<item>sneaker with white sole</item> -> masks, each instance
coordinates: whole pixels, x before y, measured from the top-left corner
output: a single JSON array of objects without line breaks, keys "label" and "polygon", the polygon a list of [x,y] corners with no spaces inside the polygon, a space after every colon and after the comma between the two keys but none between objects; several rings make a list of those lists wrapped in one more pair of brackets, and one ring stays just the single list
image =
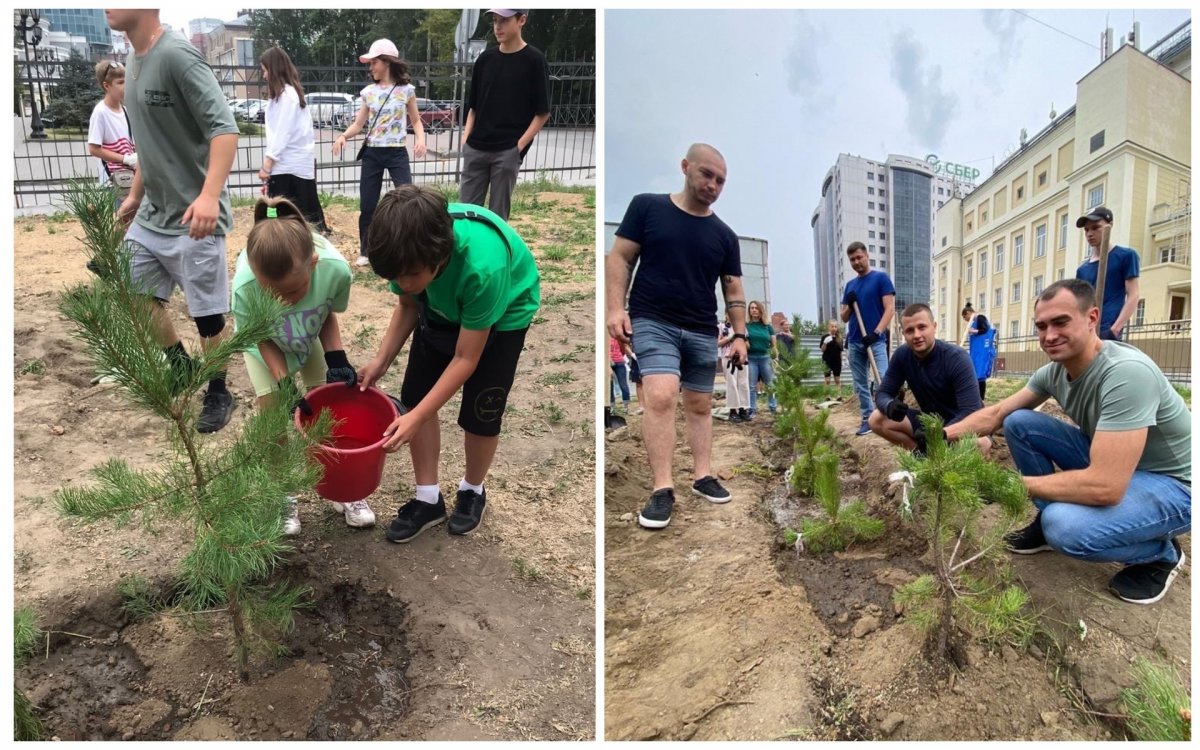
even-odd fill
[{"label": "sneaker with white sole", "polygon": [[1041,511],[1039,511],[1033,522],[1024,528],[1010,533],[1005,537],[1005,542],[1009,551],[1016,554],[1029,555],[1053,549],[1048,543],[1042,531],[1041,522]]},{"label": "sneaker with white sole", "polygon": [[370,265],[369,257],[364,255],[360,255],[355,261],[355,265],[359,267],[366,267]]},{"label": "sneaker with white sole", "polygon": [[292,537],[299,535],[301,531],[301,524],[298,512],[298,499],[293,496],[287,496],[287,503],[286,514],[283,523],[283,536]]},{"label": "sneaker with white sole", "polygon": [[1186,560],[1186,556],[1178,542],[1172,538],[1171,542],[1177,553],[1177,561],[1173,563],[1161,561],[1131,565],[1126,566],[1111,579],[1108,588],[1115,595],[1122,600],[1130,603],[1146,605],[1156,603],[1164,597]]},{"label": "sneaker with white sole", "polygon": [[728,503],[731,499],[731,494],[720,483],[715,476],[708,475],[698,480],[696,480],[692,486],[693,493],[700,496],[713,503]]},{"label": "sneaker with white sole", "polygon": [[647,503],[638,516],[638,522],[641,527],[649,529],[659,529],[664,528],[670,523],[673,506],[675,501],[673,489],[669,488],[663,488],[654,492]]},{"label": "sneaker with white sole", "polygon": [[348,526],[356,528],[364,528],[373,526],[375,523],[375,515],[365,500],[361,500],[350,503],[343,504],[345,521]]}]

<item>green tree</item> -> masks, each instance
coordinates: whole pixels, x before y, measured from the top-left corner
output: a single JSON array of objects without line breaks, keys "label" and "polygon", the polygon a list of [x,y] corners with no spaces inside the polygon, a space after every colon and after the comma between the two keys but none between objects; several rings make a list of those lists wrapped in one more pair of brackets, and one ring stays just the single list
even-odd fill
[{"label": "green tree", "polygon": [[157,469],[137,470],[115,456],[95,469],[93,485],[61,488],[54,499],[62,514],[90,521],[109,519],[123,526],[138,517],[145,528],[161,524],[183,525],[191,533],[190,546],[180,567],[181,607],[191,611],[224,607],[231,621],[238,672],[248,680],[247,662],[253,650],[279,651],[278,637],[290,630],[294,611],[307,591],[269,578],[290,548],[281,534],[287,496],[310,489],[320,476],[319,466],[308,456],[315,440],[328,433],[327,414],[307,437],[291,429],[291,406],[298,397],[293,387],[281,394],[274,408],[256,410],[232,444],[207,443],[194,429],[193,397],[213,375],[225,371],[231,358],[270,335],[285,305],[273,297],[254,303],[236,332],[197,361],[197,367],[181,373],[168,364],[155,337],[154,301],[131,280],[128,251],[122,243],[123,228],[111,212],[112,191],[82,180],[68,194],[69,207],[82,224],[85,244],[100,268],[99,279],[66,291],[59,305],[101,370],[111,376],[130,401],[167,422],[171,452]]},{"label": "green tree", "polygon": [[[1004,538],[1028,509],[1028,498],[1020,476],[983,457],[970,434],[950,445],[943,439],[942,420],[934,414],[920,417],[928,441],[925,458],[904,450],[898,453],[900,464],[912,477],[912,490],[902,493],[902,515],[920,519],[930,543],[935,571],[898,590],[896,599],[904,608],[906,620],[931,633],[934,654],[960,663],[961,651],[955,637],[955,618],[977,636],[991,641],[1010,640],[1023,646],[1032,635],[1032,621],[1027,612],[1028,594],[1012,582],[1004,551]],[[979,516],[986,502],[996,502],[1002,512],[999,522],[986,534],[979,529]]]},{"label": "green tree", "polygon": [[72,51],[70,57],[59,65],[60,79],[52,89],[48,108],[54,119],[57,127],[85,127],[89,122],[92,110],[103,95],[96,82],[93,65],[76,51]]}]

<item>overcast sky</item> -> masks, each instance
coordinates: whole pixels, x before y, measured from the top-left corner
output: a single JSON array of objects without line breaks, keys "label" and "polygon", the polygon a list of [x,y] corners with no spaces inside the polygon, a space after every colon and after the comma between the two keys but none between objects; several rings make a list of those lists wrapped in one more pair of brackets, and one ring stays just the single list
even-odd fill
[{"label": "overcast sky", "polygon": [[772,308],[812,318],[816,311],[810,219],[826,172],[843,152],[883,161],[890,152],[922,158],[927,154],[980,168],[980,182],[1017,144],[1022,126],[1033,136],[1048,124],[1052,104],[1059,114],[1074,104],[1076,82],[1100,62],[1099,39],[1107,24],[1118,40],[1140,21],[1143,50],[1189,18],[1188,10],[1137,11],[1112,9],[1083,11],[939,10],[859,11],[607,11],[605,21],[605,108],[604,219],[619,222],[631,197],[640,192],[673,192],[683,185],[678,163],[692,141],[710,142],[725,154],[729,170],[727,186],[713,209],[739,234],[768,239]]}]

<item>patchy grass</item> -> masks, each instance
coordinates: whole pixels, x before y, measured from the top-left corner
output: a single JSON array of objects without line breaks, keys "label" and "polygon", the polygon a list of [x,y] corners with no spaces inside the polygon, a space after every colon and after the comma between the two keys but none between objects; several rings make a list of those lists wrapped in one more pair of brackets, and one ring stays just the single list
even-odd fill
[{"label": "patchy grass", "polygon": [[570,371],[562,371],[560,372],[548,373],[541,376],[536,381],[546,386],[563,385],[575,381],[575,377]]},{"label": "patchy grass", "polygon": [[552,244],[545,247],[541,254],[543,259],[548,261],[557,262],[565,260],[571,256],[574,252],[572,248],[566,245],[560,244]]},{"label": "patchy grass", "polygon": [[18,373],[22,375],[30,374],[31,375],[43,375],[46,371],[45,364],[39,359],[34,359],[26,360],[19,368]]},{"label": "patchy grass", "polygon": [[545,414],[548,421],[554,424],[562,422],[565,417],[565,412],[558,404],[551,402],[540,402],[535,408]]},{"label": "patchy grass", "polygon": [[521,557],[513,557],[512,564],[515,575],[520,579],[532,582],[542,581],[545,577],[545,574]]},{"label": "patchy grass", "polygon": [[1006,377],[996,377],[988,379],[986,394],[984,401],[986,405],[996,404],[1020,390],[1024,385],[1026,381],[1025,379]]},{"label": "patchy grass", "polygon": [[1128,713],[1127,727],[1138,741],[1187,741],[1190,737],[1190,702],[1186,685],[1181,680],[1177,671],[1169,666],[1160,666],[1140,657],[1134,665],[1135,686],[1122,692],[1122,700]]}]

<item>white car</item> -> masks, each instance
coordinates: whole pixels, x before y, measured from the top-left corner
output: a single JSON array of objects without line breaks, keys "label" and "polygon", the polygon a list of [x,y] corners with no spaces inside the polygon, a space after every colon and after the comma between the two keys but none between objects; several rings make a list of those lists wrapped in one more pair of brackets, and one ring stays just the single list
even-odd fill
[{"label": "white car", "polygon": [[335,127],[337,116],[344,109],[354,104],[354,98],[349,94],[330,92],[312,92],[305,95],[307,109],[315,127]]}]

